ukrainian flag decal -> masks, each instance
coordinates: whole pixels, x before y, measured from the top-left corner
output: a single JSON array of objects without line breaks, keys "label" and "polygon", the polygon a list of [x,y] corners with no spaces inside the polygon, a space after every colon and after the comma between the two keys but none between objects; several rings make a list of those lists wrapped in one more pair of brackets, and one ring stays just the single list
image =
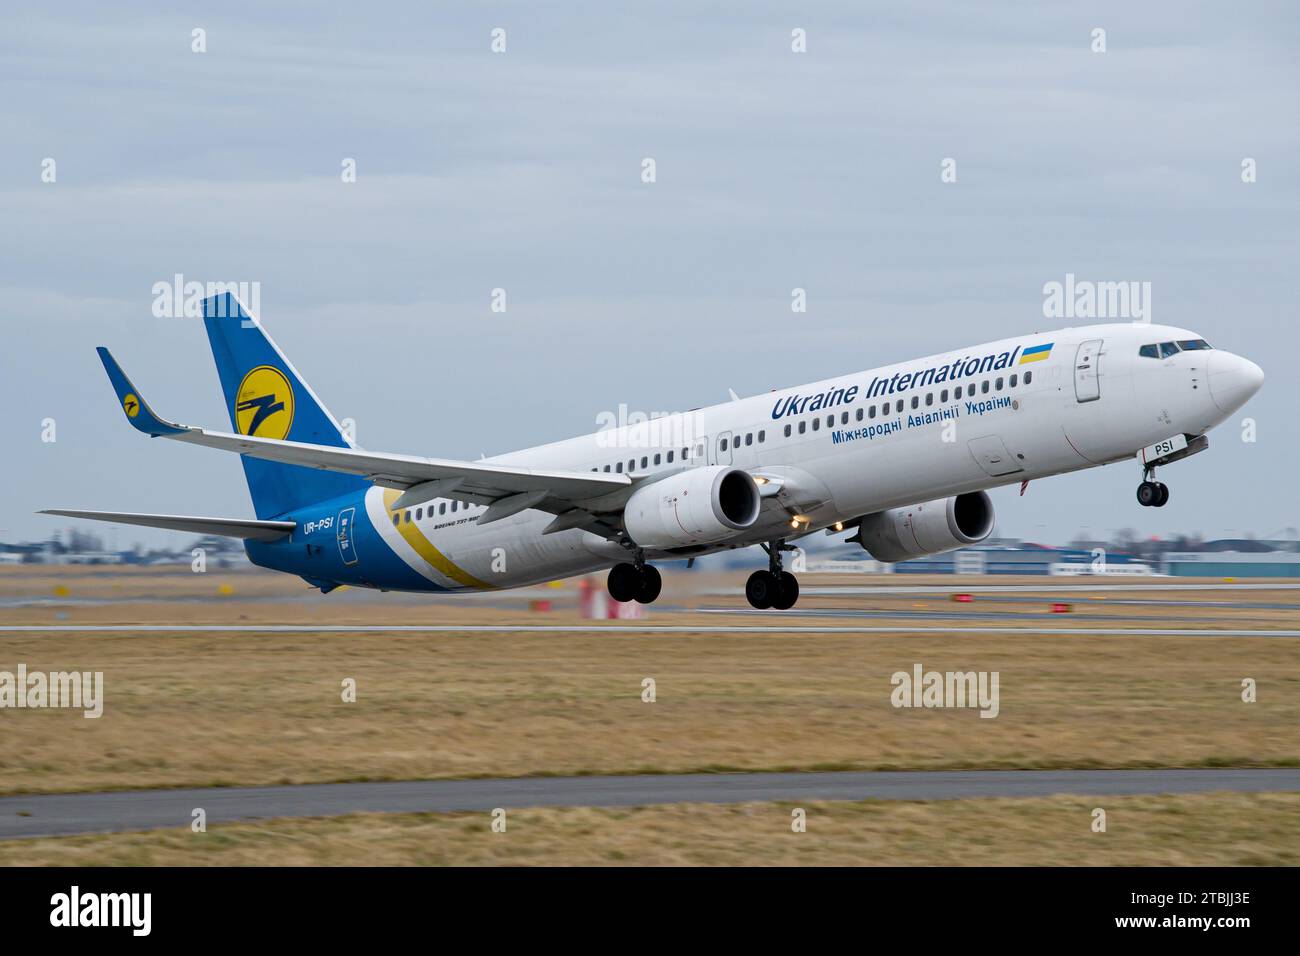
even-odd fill
[{"label": "ukrainian flag decal", "polygon": [[1026,348],[1022,354],[1018,364],[1025,364],[1045,360],[1049,358],[1054,343],[1047,343],[1047,344]]}]

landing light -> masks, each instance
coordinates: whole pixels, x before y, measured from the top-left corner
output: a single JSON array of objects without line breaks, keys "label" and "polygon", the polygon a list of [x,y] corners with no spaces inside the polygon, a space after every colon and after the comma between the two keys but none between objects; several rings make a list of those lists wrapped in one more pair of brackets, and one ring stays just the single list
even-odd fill
[{"label": "landing light", "polygon": [[844,530],[844,524],[840,521],[836,521],[833,526],[835,531],[839,532]]}]

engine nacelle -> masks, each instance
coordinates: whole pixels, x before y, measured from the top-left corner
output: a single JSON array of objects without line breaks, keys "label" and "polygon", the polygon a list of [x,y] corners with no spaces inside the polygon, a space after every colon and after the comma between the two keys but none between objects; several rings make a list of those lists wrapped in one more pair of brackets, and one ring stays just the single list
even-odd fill
[{"label": "engine nacelle", "polygon": [[872,514],[862,519],[858,538],[860,545],[878,561],[893,562],[936,554],[977,543],[988,537],[994,527],[994,508],[988,495],[981,491]]},{"label": "engine nacelle", "polygon": [[624,509],[624,528],[637,545],[644,548],[669,549],[693,545],[717,543],[752,525],[758,517],[761,502],[758,488],[752,477],[745,471],[727,466],[712,466],[687,470],[641,487],[631,495]]}]

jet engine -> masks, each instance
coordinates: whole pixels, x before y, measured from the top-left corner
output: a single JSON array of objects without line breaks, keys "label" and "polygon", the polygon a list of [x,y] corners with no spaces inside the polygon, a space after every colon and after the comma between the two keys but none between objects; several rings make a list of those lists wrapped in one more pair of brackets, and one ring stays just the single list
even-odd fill
[{"label": "jet engine", "polygon": [[994,508],[988,495],[981,491],[872,514],[863,518],[856,539],[864,549],[879,561],[894,562],[936,554],[977,543],[988,537],[994,527]]},{"label": "jet engine", "polygon": [[687,470],[641,487],[632,494],[624,509],[624,528],[633,541],[642,548],[667,549],[719,542],[754,524],[760,511],[760,494],[754,479],[744,470],[725,466],[711,466]]}]

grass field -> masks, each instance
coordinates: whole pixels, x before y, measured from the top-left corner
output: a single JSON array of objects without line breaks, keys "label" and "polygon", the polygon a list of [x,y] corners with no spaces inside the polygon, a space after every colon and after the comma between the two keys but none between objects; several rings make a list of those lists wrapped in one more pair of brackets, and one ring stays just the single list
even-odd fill
[{"label": "grass field", "polygon": [[[505,833],[491,832],[489,814],[361,815],[329,819],[286,820],[215,827],[201,834],[178,830],[1,842],[0,865],[265,865],[269,860],[278,865],[1043,865],[1300,865],[1300,794],[1205,794],[1192,796],[970,800],[935,802],[811,802],[799,805],[806,813],[806,833],[791,832],[793,804],[679,805],[624,809],[585,808],[508,811]],[[1092,811],[1099,806],[1107,812],[1107,832],[1092,833]]]},{"label": "grass field", "polygon": [[[61,710],[0,710],[0,793],[479,776],[788,769],[1087,768],[1300,765],[1300,642],[1290,638],[906,633],[910,626],[966,625],[1300,629],[1300,595],[1290,591],[1094,591],[1062,595],[1073,613],[1050,616],[1051,594],[978,594],[973,604],[953,604],[946,594],[808,594],[799,607],[835,610],[837,617],[759,617],[746,613],[737,575],[668,577],[662,606],[651,609],[648,623],[711,627],[769,623],[898,626],[898,633],[354,633],[0,632],[0,670],[92,670],[105,674],[104,716],[95,721]],[[0,864],[922,864],[1300,864],[1300,795],[1296,794],[1217,795],[807,804],[808,832],[790,832],[790,803],[511,810],[506,834],[491,833],[486,814],[370,815],[215,826],[206,835],[177,830],[0,842]],[[0,624],[75,626],[86,624],[566,624],[579,622],[574,586],[441,599],[347,590],[324,598],[289,577],[258,573],[22,567],[0,569]],[[890,706],[891,675],[919,663],[927,670],[988,670],[1000,673],[1000,715],[989,721],[973,710],[900,710]],[[975,583],[1053,585],[1049,579],[809,577],[803,584],[936,584],[956,592]],[[1091,811],[1100,805],[1110,814],[1107,834],[1091,833]],[[1241,681],[1258,681],[1258,702],[1241,701]],[[357,681],[355,704],[340,696],[346,678]],[[644,678],[656,681],[656,702],[642,701]],[[528,610],[538,597],[551,602],[550,612]]]}]

